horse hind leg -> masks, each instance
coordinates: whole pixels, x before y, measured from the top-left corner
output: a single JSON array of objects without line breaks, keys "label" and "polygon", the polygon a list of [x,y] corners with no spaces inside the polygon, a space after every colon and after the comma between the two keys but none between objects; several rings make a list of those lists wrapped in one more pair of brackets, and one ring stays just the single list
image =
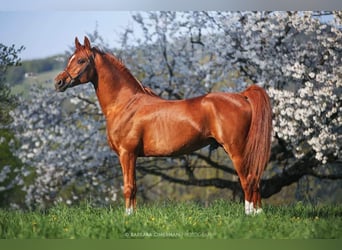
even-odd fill
[{"label": "horse hind leg", "polygon": [[246,191],[248,194],[248,200],[246,200],[246,202],[248,205],[248,209],[245,210],[246,214],[250,214],[254,215],[257,214],[262,213],[261,202],[261,197],[259,185],[259,181],[253,176],[254,175],[248,174],[247,179],[247,187]]},{"label": "horse hind leg", "polygon": [[[236,171],[239,177],[241,186],[243,190],[244,194],[245,206],[245,214],[248,215],[252,215],[257,214],[262,212],[261,205],[261,198],[260,194],[259,185],[255,179],[249,174],[248,175],[248,170],[244,168],[243,163],[242,165],[243,160],[242,156],[238,156],[236,155],[232,157],[231,158],[233,163]],[[226,150],[228,153],[227,149]]]},{"label": "horse hind leg", "polygon": [[255,207],[253,209],[253,213],[255,214],[259,214],[263,212],[263,209],[261,207],[261,196],[259,187],[258,186],[258,190],[254,192],[253,193],[253,201],[255,205]]},{"label": "horse hind leg", "polygon": [[[253,210],[252,194],[250,191],[250,186],[249,188],[247,177],[245,173],[246,172],[242,164],[242,156],[234,155],[233,157],[230,153],[230,157],[233,163],[235,169],[238,175],[240,181],[241,187],[244,193],[245,207],[245,214],[250,215],[248,214],[252,214]],[[227,153],[229,154],[230,150],[229,152],[228,148],[224,147]]]},{"label": "horse hind leg", "polygon": [[253,202],[254,206],[253,211],[254,214],[259,214],[263,212],[263,211],[261,207],[261,198],[260,189],[260,185],[261,184],[257,183],[255,189],[253,191]]},{"label": "horse hind leg", "polygon": [[254,184],[252,180],[251,184],[249,181],[249,178],[241,178],[245,180],[240,182],[245,184],[241,184],[245,195],[245,214],[248,215],[253,215],[257,214],[262,213],[261,202],[261,198],[260,191],[258,187],[258,185]]}]

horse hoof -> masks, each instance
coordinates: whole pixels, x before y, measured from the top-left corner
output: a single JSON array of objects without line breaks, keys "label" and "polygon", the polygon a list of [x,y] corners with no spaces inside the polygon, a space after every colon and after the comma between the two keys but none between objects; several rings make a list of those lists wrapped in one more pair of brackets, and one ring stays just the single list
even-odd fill
[{"label": "horse hoof", "polygon": [[263,213],[263,209],[261,208],[257,208],[259,209],[253,209],[255,210],[254,213],[255,214],[259,214]]}]

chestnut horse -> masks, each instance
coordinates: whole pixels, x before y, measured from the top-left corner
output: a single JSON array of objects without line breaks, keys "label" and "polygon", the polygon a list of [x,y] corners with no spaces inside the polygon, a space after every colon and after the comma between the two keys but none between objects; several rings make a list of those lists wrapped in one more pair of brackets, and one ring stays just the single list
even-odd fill
[{"label": "chestnut horse", "polygon": [[91,47],[89,40],[85,36],[83,45],[75,38],[75,52],[70,58],[66,67],[55,79],[55,85],[56,91],[62,92],[71,87],[81,84],[91,82],[95,89],[102,111],[106,118],[108,143],[117,154],[121,163],[124,180],[124,191],[126,213],[131,214],[136,206],[136,158],[142,156],[171,156],[189,153],[214,142],[222,146],[231,159],[238,175],[245,195],[245,214],[260,213],[261,209],[261,199],[259,187],[260,180],[269,158],[270,152],[272,121],[271,107],[268,95],[262,88],[256,85],[251,86],[241,93],[211,93],[191,99],[173,101],[160,98],[149,89],[144,87],[129,71],[122,62],[112,55]]}]

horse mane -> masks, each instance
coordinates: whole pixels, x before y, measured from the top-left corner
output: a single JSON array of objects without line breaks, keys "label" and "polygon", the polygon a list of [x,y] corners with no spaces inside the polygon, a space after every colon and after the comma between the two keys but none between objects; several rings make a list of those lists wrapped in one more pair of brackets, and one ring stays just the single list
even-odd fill
[{"label": "horse mane", "polygon": [[113,54],[109,52],[106,52],[96,47],[91,48],[97,53],[108,58],[110,62],[114,64],[117,69],[119,70],[129,78],[135,81],[139,86],[143,92],[152,96],[158,96],[153,90],[149,88],[144,86],[136,77],[134,77],[130,71],[123,62],[123,60],[118,58]]}]

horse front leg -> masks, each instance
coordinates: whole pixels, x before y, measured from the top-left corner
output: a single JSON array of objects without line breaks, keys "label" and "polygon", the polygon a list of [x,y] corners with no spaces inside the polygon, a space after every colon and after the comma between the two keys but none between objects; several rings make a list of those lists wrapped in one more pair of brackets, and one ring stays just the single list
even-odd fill
[{"label": "horse front leg", "polygon": [[131,215],[136,207],[136,194],[137,190],[136,183],[135,168],[137,156],[133,153],[127,152],[125,152],[120,154],[120,161],[122,169],[124,180],[124,188],[123,190],[125,201],[126,214]]}]

